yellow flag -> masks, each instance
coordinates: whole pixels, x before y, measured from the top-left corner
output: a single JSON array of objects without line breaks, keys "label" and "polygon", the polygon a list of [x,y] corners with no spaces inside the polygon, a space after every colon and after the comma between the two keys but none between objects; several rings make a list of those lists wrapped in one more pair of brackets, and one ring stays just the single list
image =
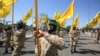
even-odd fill
[{"label": "yellow flag", "polygon": [[74,12],[73,14],[74,10],[74,0],[73,0],[71,4],[69,6],[65,11],[59,20],[59,23],[61,27],[63,26],[61,24],[65,23],[63,22],[65,21],[69,18],[73,17]]},{"label": "yellow flag", "polygon": [[[2,0],[2,2],[4,6],[8,6],[12,4],[13,2],[13,0]],[[16,1],[17,0],[14,0],[14,4]]]},{"label": "yellow flag", "polygon": [[59,20],[61,16],[61,12],[57,11],[57,13],[56,11],[53,17],[53,19],[57,21],[58,23],[58,19]]},{"label": "yellow flag", "polygon": [[10,6],[7,6],[5,9],[5,16],[7,16],[11,11]]},{"label": "yellow flag", "polygon": [[32,7],[28,12],[27,14],[22,16],[22,20],[25,24],[26,23],[28,19],[32,16]]},{"label": "yellow flag", "polygon": [[93,27],[93,24],[90,22],[86,25],[91,28]]},{"label": "yellow flag", "polygon": [[71,27],[70,30],[71,32],[73,29],[73,27],[77,27],[79,23],[78,14],[77,14],[76,18],[73,22]]},{"label": "yellow flag", "polygon": [[6,6],[2,8],[0,8],[0,18],[6,17],[11,11],[10,8],[10,6]]},{"label": "yellow flag", "polygon": [[86,25],[89,27],[95,27],[93,26],[97,25],[98,21],[96,18],[94,18]]},{"label": "yellow flag", "polygon": [[43,15],[42,19],[41,17],[41,22],[44,23],[48,22],[47,21],[47,15]]},{"label": "yellow flag", "polygon": [[100,24],[100,13],[98,19],[98,24]]},{"label": "yellow flag", "polygon": [[0,8],[4,7],[3,6],[3,2],[0,0]]},{"label": "yellow flag", "polygon": [[23,14],[22,17],[22,22],[26,24],[27,20],[26,16]]},{"label": "yellow flag", "polygon": [[78,16],[77,14],[76,18],[73,23],[74,26],[78,26],[79,22]]},{"label": "yellow flag", "polygon": [[98,21],[98,24],[100,24],[100,10],[96,15],[95,17]]},{"label": "yellow flag", "polygon": [[98,24],[97,18],[94,18],[92,23],[93,23],[94,26]]},{"label": "yellow flag", "polygon": [[100,10],[92,20],[88,22],[87,26],[92,28],[93,27],[98,24],[100,24]]},{"label": "yellow flag", "polygon": [[98,19],[98,24],[100,24],[100,16]]},{"label": "yellow flag", "polygon": [[23,19],[23,15],[22,18],[22,22],[25,23],[26,23],[26,20]]},{"label": "yellow flag", "polygon": [[30,9],[26,15],[27,19],[29,19],[32,15],[32,8],[30,8]]},{"label": "yellow flag", "polygon": [[91,28],[92,27],[93,27],[92,21],[94,20],[90,20],[87,25],[87,26]]}]

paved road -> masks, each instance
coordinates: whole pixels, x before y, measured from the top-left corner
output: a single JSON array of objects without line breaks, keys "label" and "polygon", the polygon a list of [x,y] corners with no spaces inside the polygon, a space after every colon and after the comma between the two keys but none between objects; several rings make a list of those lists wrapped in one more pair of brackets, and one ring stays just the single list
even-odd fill
[{"label": "paved road", "polygon": [[[100,41],[99,44],[95,44],[93,40],[94,39],[88,36],[91,34],[87,33],[84,33],[86,34],[81,34],[81,36],[78,42],[76,51],[78,51],[76,53],[72,54],[70,52],[70,45],[69,38],[68,34],[65,34],[64,37],[64,41],[65,39],[66,46],[63,50],[59,50],[59,56],[100,56]],[[33,35],[29,32],[28,31],[26,37],[27,35],[27,39],[25,43],[25,49],[24,47],[21,53],[21,56],[35,56],[34,51],[35,46],[34,42],[34,38],[29,38]],[[4,51],[4,46],[1,46],[0,49],[0,56],[7,56],[11,56],[11,52],[12,54],[11,50],[8,54],[5,54],[3,55]]]}]

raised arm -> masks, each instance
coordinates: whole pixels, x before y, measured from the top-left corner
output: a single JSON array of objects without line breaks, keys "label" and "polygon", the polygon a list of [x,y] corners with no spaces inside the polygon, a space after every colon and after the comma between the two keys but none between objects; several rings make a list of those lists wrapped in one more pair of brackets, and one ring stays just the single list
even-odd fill
[{"label": "raised arm", "polygon": [[65,46],[65,44],[64,39],[56,35],[51,35],[47,33],[45,33],[44,37],[53,45],[59,49],[62,50]]}]

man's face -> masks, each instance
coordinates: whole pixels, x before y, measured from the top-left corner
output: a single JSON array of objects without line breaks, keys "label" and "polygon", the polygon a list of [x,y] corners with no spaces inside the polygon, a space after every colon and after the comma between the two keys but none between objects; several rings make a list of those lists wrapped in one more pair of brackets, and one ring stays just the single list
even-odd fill
[{"label": "man's face", "polygon": [[49,25],[48,26],[48,30],[54,29],[53,28],[53,26]]}]

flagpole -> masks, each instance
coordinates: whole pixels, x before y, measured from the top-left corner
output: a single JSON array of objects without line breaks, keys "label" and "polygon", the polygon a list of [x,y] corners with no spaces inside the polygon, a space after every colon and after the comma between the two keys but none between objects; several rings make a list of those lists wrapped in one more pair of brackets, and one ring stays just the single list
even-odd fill
[{"label": "flagpole", "polygon": [[[33,25],[34,13],[33,15],[34,10],[33,10],[35,7],[33,5],[32,14],[32,28],[33,30]],[[33,32],[33,31],[32,30],[32,32]]]},{"label": "flagpole", "polygon": [[[88,3],[88,21],[89,23],[90,13],[90,5]],[[89,29],[88,27],[88,31],[89,33]]]},{"label": "flagpole", "polygon": [[11,1],[13,1],[12,6],[12,46],[14,44],[13,40],[14,42],[14,0]]},{"label": "flagpole", "polygon": [[[73,19],[72,24],[74,21],[74,7],[73,9]],[[73,6],[73,8],[75,3],[74,0],[73,1],[73,4],[74,2]]]},{"label": "flagpole", "polygon": [[32,30],[33,28],[33,18],[35,17],[32,17]]},{"label": "flagpole", "polygon": [[[4,19],[3,19],[3,28],[2,31],[3,31],[3,33],[4,33],[5,29],[4,29],[4,26],[5,26],[5,16],[4,15],[5,15],[5,8],[4,8],[4,15],[3,16],[4,16]],[[2,36],[2,38],[4,37]],[[4,35],[4,34],[3,34]]]},{"label": "flagpole", "polygon": [[[37,6],[37,0],[34,0],[35,13],[36,25],[36,34],[38,34],[38,6],[37,8],[38,4]],[[36,35],[36,39],[37,49],[37,56],[40,56],[40,44],[39,39]]]},{"label": "flagpole", "polygon": [[[3,24],[4,22],[3,28],[4,30],[5,20],[5,15],[4,17]],[[4,9],[4,16],[5,14],[5,7]]]},{"label": "flagpole", "polygon": [[73,30],[73,26],[74,18],[74,0],[72,0],[73,4],[73,17],[72,24],[72,28]]}]

